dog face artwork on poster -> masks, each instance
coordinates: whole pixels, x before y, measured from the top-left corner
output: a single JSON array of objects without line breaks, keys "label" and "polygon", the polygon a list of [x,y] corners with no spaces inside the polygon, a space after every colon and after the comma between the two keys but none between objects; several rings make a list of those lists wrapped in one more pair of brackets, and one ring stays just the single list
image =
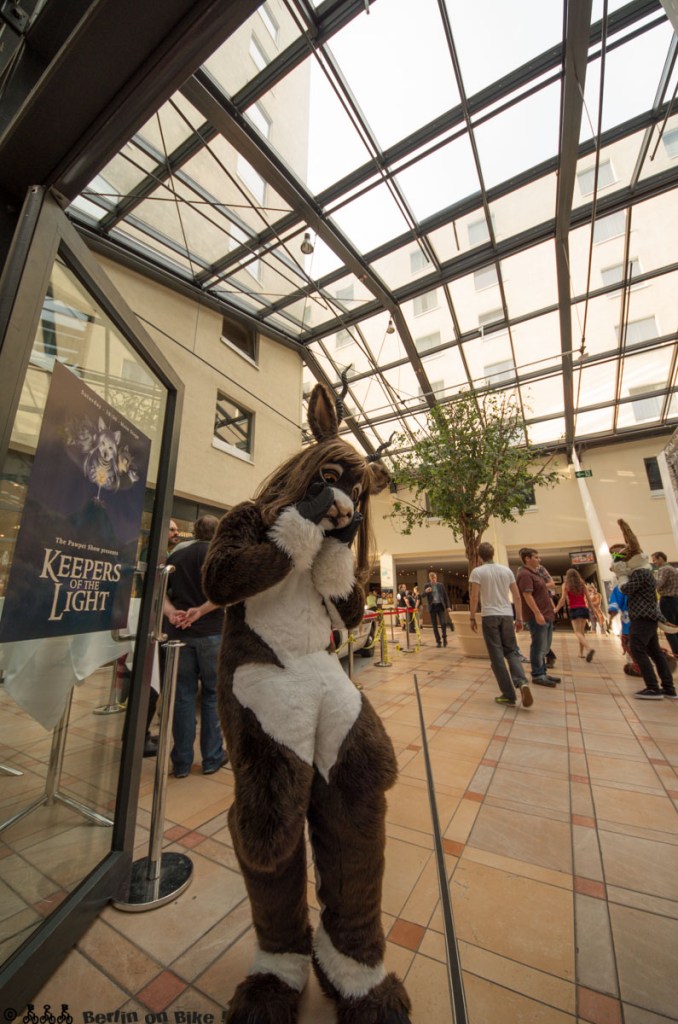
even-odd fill
[{"label": "dog face artwork on poster", "polygon": [[[237,987],[226,1014],[227,1024],[296,1024],[300,998],[312,966],[325,993],[335,1001],[339,1024],[410,1024],[410,1003],[402,982],[383,967],[385,942],[381,921],[381,889],[384,867],[386,790],[394,784],[398,770],[392,745],[373,707],[345,674],[336,655],[328,650],[332,627],[353,628],[363,617],[365,583],[371,566],[370,497],[387,487],[390,477],[378,455],[364,457],[340,437],[341,403],[320,383],[309,396],[308,419],[315,442],[285,462],[262,485],[253,500],[235,507],[222,518],[203,567],[203,587],[208,599],[227,608],[219,668],[220,713],[235,779],[235,798],[229,813],[229,828],[251,903],[258,948],[248,975]],[[312,846],[321,921],[313,934],[307,908],[306,824]]]}]

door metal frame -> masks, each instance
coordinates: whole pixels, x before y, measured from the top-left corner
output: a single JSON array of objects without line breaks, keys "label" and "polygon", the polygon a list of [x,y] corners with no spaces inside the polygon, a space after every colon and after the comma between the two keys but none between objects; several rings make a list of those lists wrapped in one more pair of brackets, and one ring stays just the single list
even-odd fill
[{"label": "door metal frame", "polygon": [[124,894],[131,870],[145,728],[154,652],[150,637],[152,611],[158,562],[165,555],[166,525],[171,513],[183,397],[183,383],[104,273],[52,194],[40,187],[29,188],[0,281],[0,433],[0,466],[4,463],[53,261],[58,254],[166,389],[167,395],[148,551],[148,567],[143,588],[128,707],[123,740],[111,850],[58,907],[0,967],[0,988],[5,1006],[21,1010],[40,989],[99,912],[111,900]]}]

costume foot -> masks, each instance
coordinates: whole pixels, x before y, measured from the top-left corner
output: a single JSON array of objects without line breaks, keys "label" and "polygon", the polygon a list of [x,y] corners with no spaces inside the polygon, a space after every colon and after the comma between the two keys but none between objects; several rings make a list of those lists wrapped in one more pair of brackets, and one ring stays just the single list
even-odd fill
[{"label": "costume foot", "polygon": [[337,1024],[411,1024],[410,1012],[411,1004],[404,986],[394,973],[389,974],[365,995],[360,997],[350,997],[341,995],[324,973],[314,958],[314,968],[322,989],[335,1001],[337,1013]]},{"label": "costume foot", "polygon": [[238,985],[226,1013],[225,1024],[296,1024],[298,1017],[298,1009],[301,994],[270,973],[257,973],[249,976]]}]

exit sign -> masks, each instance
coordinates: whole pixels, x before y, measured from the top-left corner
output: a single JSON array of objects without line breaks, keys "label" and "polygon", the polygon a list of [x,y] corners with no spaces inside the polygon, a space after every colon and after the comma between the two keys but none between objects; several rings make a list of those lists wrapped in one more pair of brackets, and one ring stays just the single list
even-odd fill
[{"label": "exit sign", "polygon": [[592,477],[592,469],[587,469],[585,470],[575,471],[575,478],[581,478]]}]

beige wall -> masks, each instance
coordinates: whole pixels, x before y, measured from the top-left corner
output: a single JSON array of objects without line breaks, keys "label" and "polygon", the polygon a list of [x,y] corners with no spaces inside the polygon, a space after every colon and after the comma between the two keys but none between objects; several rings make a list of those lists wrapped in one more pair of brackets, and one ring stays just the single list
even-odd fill
[{"label": "beige wall", "polygon": [[[101,259],[104,269],[185,385],[175,494],[215,505],[230,506],[251,496],[259,482],[300,445],[301,397],[301,359],[296,352],[260,336],[257,366],[221,340],[222,321],[219,314],[109,261]],[[254,452],[250,462],[212,446],[216,400],[218,390],[254,415]]]}]

